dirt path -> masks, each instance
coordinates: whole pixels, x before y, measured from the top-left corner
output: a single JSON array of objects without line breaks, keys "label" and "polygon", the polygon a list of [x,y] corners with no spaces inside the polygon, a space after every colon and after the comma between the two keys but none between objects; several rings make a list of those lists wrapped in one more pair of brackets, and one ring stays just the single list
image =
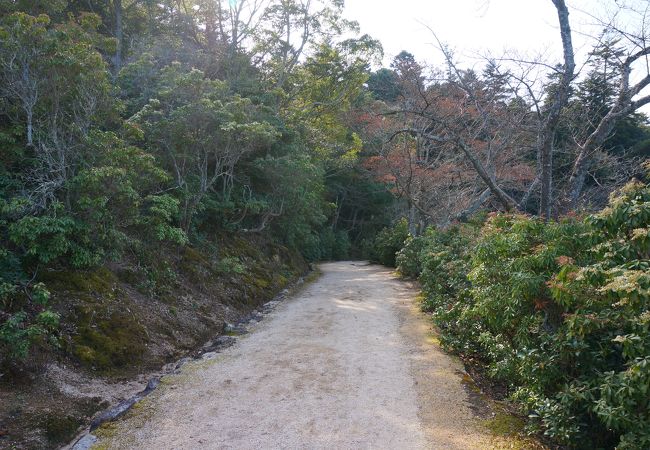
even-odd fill
[{"label": "dirt path", "polygon": [[323,264],[321,278],[281,305],[250,334],[243,337],[237,344],[212,358],[188,364],[181,374],[163,379],[162,386],[142,402],[124,419],[99,431],[100,439],[94,448],[145,449],[256,449],[297,448],[476,449],[491,448],[491,438],[477,424],[476,416],[462,382],[461,364],[431,345],[427,321],[414,308],[415,290],[394,278],[387,269],[362,263],[339,262]]}]

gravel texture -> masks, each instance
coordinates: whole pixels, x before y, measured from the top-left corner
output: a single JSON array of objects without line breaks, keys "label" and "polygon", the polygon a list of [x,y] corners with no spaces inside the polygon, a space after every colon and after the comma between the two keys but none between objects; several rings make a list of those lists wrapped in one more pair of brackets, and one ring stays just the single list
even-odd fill
[{"label": "gravel texture", "polygon": [[202,360],[186,364],[180,374],[163,378],[161,386],[119,421],[99,429],[99,439],[93,448],[138,449],[359,449],[479,449],[492,447],[490,437],[477,423],[477,413],[463,384],[462,365],[432,344],[429,322],[416,310],[415,303],[416,290],[408,284],[397,280],[388,269],[359,262],[338,262],[320,265],[322,276],[278,307],[232,346],[220,353],[210,353]]}]

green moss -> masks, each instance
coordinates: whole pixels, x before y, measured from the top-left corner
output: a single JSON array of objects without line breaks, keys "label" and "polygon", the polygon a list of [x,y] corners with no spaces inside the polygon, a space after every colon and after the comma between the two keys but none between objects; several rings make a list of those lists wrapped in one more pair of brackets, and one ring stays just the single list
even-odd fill
[{"label": "green moss", "polygon": [[257,278],[253,281],[255,285],[256,286],[261,289],[265,289],[270,285],[270,281],[267,279]]},{"label": "green moss", "polygon": [[131,312],[125,312],[124,305],[126,301],[125,294],[119,287],[119,281],[115,274],[106,268],[100,268],[90,271],[45,271],[40,278],[52,292],[56,302],[66,315],[65,321],[74,323],[74,331],[64,347],[85,366],[103,372],[111,372],[140,361],[145,350],[146,334],[143,326],[138,323]]},{"label": "green moss", "polygon": [[[121,264],[119,269],[112,271],[106,268],[87,271],[43,271],[41,277],[53,294],[53,306],[61,313],[64,329],[69,331],[62,337],[63,349],[86,367],[108,375],[125,375],[141,364],[150,364],[151,355],[147,350],[149,332],[154,344],[157,335],[164,334],[174,340],[178,320],[189,315],[208,317],[214,315],[214,304],[226,303],[243,312],[269,299],[292,281],[297,273],[302,273],[303,260],[285,248],[268,242],[262,238],[248,236],[242,237],[230,235],[220,237],[218,245],[182,248],[179,259],[175,253],[165,251],[151,256],[150,263],[138,269],[128,264]],[[125,285],[144,289],[137,289],[156,303],[152,307],[153,320],[144,322],[142,307],[127,297],[131,289]],[[179,288],[188,286],[195,287],[203,292],[214,293],[215,301],[190,304],[180,299],[184,293]],[[238,262],[244,270],[222,273],[217,270],[216,262],[225,258]],[[181,331],[185,335],[192,335],[194,331],[188,329]],[[166,325],[160,326],[161,319]]]},{"label": "green moss", "polygon": [[494,440],[492,448],[504,448],[515,450],[544,450],[548,449],[544,445],[533,438],[525,435],[525,423],[524,419],[511,413],[501,405],[496,403],[491,403],[491,409],[495,412],[492,418],[481,421],[482,425],[490,432]]},{"label": "green moss", "polygon": [[45,283],[51,291],[68,291],[105,296],[112,296],[115,292],[117,280],[116,276],[108,269],[103,267],[90,271],[45,271],[39,275],[39,280]]},{"label": "green moss", "polygon": [[192,282],[199,283],[204,283],[210,273],[210,263],[200,251],[190,247],[185,247],[183,250],[182,258],[179,264],[178,269],[189,278]]},{"label": "green moss", "polygon": [[285,287],[288,283],[289,281],[286,276],[280,275],[279,275],[275,277],[275,282],[278,287],[281,288]]},{"label": "green moss", "polygon": [[111,443],[112,439],[118,434],[119,430],[119,422],[106,422],[92,433],[100,440],[98,442],[91,446],[91,450],[106,450],[112,448]]},{"label": "green moss", "polygon": [[204,255],[196,249],[191,247],[184,247],[183,252],[182,259],[183,257],[183,263],[190,264],[200,264],[204,265],[208,263],[208,262]]},{"label": "green moss", "polygon": [[72,438],[81,424],[81,421],[75,417],[67,415],[63,416],[56,414],[51,414],[44,417],[39,425],[43,429],[48,440],[52,444],[59,444]]},{"label": "green moss", "polygon": [[440,347],[441,347],[441,342],[437,334],[433,333],[428,333],[426,339],[427,343]]},{"label": "green moss", "polygon": [[236,238],[229,241],[226,244],[224,251],[228,256],[235,256],[242,257],[259,258],[261,253],[261,249],[255,246],[250,240],[244,239],[240,237],[236,237]]},{"label": "green moss", "polygon": [[143,327],[131,317],[123,313],[115,312],[103,318],[90,314],[86,310],[79,318],[78,333],[73,337],[74,347],[73,354],[86,366],[104,372],[111,372],[129,365],[131,366],[140,362],[146,349],[146,333]]},{"label": "green moss", "polygon": [[497,411],[494,417],[484,421],[484,426],[494,434],[500,436],[505,436],[518,435],[524,430],[525,424],[524,420],[505,411]]}]

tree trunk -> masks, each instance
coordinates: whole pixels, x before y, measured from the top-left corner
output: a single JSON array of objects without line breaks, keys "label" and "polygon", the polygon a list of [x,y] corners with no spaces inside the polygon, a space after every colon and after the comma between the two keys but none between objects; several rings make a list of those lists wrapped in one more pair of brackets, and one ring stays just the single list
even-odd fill
[{"label": "tree trunk", "polygon": [[576,208],[582,192],[590,164],[590,158],[585,153],[581,152],[575,162],[573,168],[569,181],[566,210],[570,211]]},{"label": "tree trunk", "polygon": [[27,112],[27,145],[30,147],[34,146],[33,145],[33,112],[32,108],[29,108]]},{"label": "tree trunk", "polygon": [[409,207],[408,228],[409,234],[412,236],[417,236],[417,211],[415,205],[411,202],[409,202]]},{"label": "tree trunk", "polygon": [[457,221],[464,223],[468,221],[471,216],[475,214],[487,200],[491,197],[492,193],[489,189],[485,189],[475,201],[471,204],[464,210],[450,217],[443,223],[441,225],[442,228],[445,228],[449,226],[453,223]]},{"label": "tree trunk", "polygon": [[539,215],[546,220],[551,219],[552,207],[552,170],[553,166],[552,162],[553,154],[553,144],[554,132],[544,140],[545,142],[541,145],[539,156],[541,189],[541,193],[539,211]]},{"label": "tree trunk", "polygon": [[[597,127],[580,147],[580,151],[573,165],[572,172],[570,177],[565,201],[563,207],[564,211],[570,211],[577,207],[591,162],[591,157],[596,150],[601,147],[614,128],[618,121],[632,110],[627,92],[622,92],[617,103],[600,122]],[[624,103],[628,103],[628,105],[623,106]]]},{"label": "tree trunk", "polygon": [[568,101],[570,86],[575,70],[575,63],[568,9],[564,0],[551,0],[557,11],[563,48],[564,64],[562,76],[553,101],[540,130],[539,143],[539,156],[541,193],[539,215],[546,220],[550,220],[552,212],[553,194],[552,172],[553,168],[553,147],[556,131],[562,111]]},{"label": "tree trunk", "polygon": [[487,172],[483,165],[472,151],[464,142],[460,141],[459,145],[479,176],[483,181],[491,192],[498,200],[502,205],[506,211],[510,211],[517,210],[518,208],[517,202],[498,186],[494,179]]}]

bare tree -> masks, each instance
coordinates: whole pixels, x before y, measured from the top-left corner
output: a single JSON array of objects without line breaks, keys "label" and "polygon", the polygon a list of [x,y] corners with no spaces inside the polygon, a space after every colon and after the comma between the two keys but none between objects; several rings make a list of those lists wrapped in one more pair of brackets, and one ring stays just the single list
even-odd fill
[{"label": "bare tree", "polygon": [[[618,74],[619,83],[608,111],[601,116],[588,118],[589,123],[596,121],[587,134],[575,131],[570,142],[562,141],[563,148],[558,149],[558,131],[565,125],[573,89],[581,79],[574,51],[569,8],[564,0],[551,0],[557,14],[562,51],[562,64],[546,64],[540,59],[501,58],[506,70],[494,65],[493,72],[502,77],[504,98],[490,98],[471,71],[463,70],[456,65],[453,55],[433,34],[447,63],[447,76],[443,83],[413,81],[401,92],[409,98],[395,107],[391,114],[399,116],[403,125],[389,136],[389,142],[398,134],[408,134],[418,141],[428,141],[428,147],[446,152],[437,154],[436,162],[472,171],[483,187],[466,190],[467,199],[455,201],[467,207],[449,216],[463,217],[492,198],[505,210],[526,210],[530,197],[539,195],[539,215],[548,221],[556,213],[577,208],[593,163],[615,164],[615,175],[599,181],[591,174],[593,180],[601,190],[608,188],[600,182],[616,184],[622,182],[622,174],[629,173],[629,162],[603,153],[602,147],[620,121],[650,102],[650,43],[647,33],[650,9],[647,1],[641,9],[626,9],[626,15],[635,14],[640,24],[636,29],[616,25],[615,20],[601,22],[605,35],[614,42],[621,42],[613,54],[619,57],[613,68]],[[527,163],[532,148],[537,158],[537,175],[530,179],[526,188],[520,185],[504,188],[506,181],[497,175],[498,169],[493,156],[504,150],[513,157],[506,164]],[[432,185],[412,184],[418,170],[407,170],[408,176],[393,176],[403,185],[401,190],[415,206],[421,205],[424,189],[431,189]],[[553,172],[565,170],[554,166],[554,155],[560,150],[565,164],[568,155],[574,154],[566,178],[553,181]],[[540,79],[540,69],[552,69],[552,78]],[[415,152],[413,156],[419,164],[428,160]],[[522,195],[518,201],[513,198],[513,188]]]},{"label": "bare tree", "polygon": [[[554,145],[560,120],[567,107],[571,90],[581,75],[577,71],[568,8],[564,0],[551,0],[557,12],[563,51],[563,64],[555,69],[558,81],[548,99],[539,96],[539,92],[548,93],[548,83],[535,94],[533,86],[534,82],[526,77],[531,73],[530,67],[542,65],[540,61],[527,62],[526,74],[518,77],[529,93],[528,99],[534,105],[539,120],[538,143],[539,167],[541,191],[539,214],[547,219],[551,217],[554,208],[563,213],[578,207],[589,171],[602,146],[611,135],[617,123],[650,102],[650,93],[646,90],[650,82],[650,66],[647,61],[650,50],[650,42],[647,35],[650,7],[646,1],[644,7],[637,9],[627,7],[626,18],[632,14],[637,16],[638,27],[634,30],[616,25],[615,15],[607,21],[592,16],[604,30],[602,35],[612,42],[621,42],[615,53],[619,57],[613,68],[617,72],[620,81],[613,101],[606,114],[601,117],[587,118],[596,121],[591,132],[585,136],[575,133],[572,139],[577,150],[564,191],[554,196],[553,191],[556,184],[552,178]],[[634,68],[643,70],[642,75],[633,76]],[[620,162],[622,172],[626,171],[624,162]],[[612,158],[600,158],[600,160],[612,162]],[[596,40],[596,45],[602,45],[601,38]],[[617,4],[619,13],[623,6]],[[589,61],[584,61],[580,66],[585,66]]]},{"label": "bare tree", "polygon": [[412,70],[410,79],[402,77],[402,101],[392,106],[392,110],[384,114],[396,124],[387,136],[383,157],[384,172],[389,173],[398,193],[407,199],[412,215],[415,210],[436,223],[443,224],[466,218],[492,198],[501,210],[519,210],[520,204],[511,195],[516,192],[523,192],[534,177],[534,170],[524,157],[534,145],[532,135],[525,126],[531,111],[509,94],[507,85],[501,81],[484,79],[473,72],[460,70],[454,62],[451,53],[441,46],[448,63],[448,77],[436,72],[429,80],[422,82],[418,70]]},{"label": "bare tree", "polygon": [[[572,168],[565,199],[564,209],[574,209],[578,203],[594,156],[610,135],[618,122],[629,115],[650,102],[650,45],[650,37],[648,33],[650,25],[650,5],[646,4],[644,9],[636,12],[642,19],[639,29],[632,31],[620,29],[612,23],[604,24],[606,33],[613,37],[615,42],[622,41],[626,42],[619,50],[620,55],[616,69],[620,79],[615,98],[609,110],[599,122],[593,131],[582,142],[577,142],[578,152]],[[635,68],[642,74],[636,75],[636,81],[632,76]]]}]

